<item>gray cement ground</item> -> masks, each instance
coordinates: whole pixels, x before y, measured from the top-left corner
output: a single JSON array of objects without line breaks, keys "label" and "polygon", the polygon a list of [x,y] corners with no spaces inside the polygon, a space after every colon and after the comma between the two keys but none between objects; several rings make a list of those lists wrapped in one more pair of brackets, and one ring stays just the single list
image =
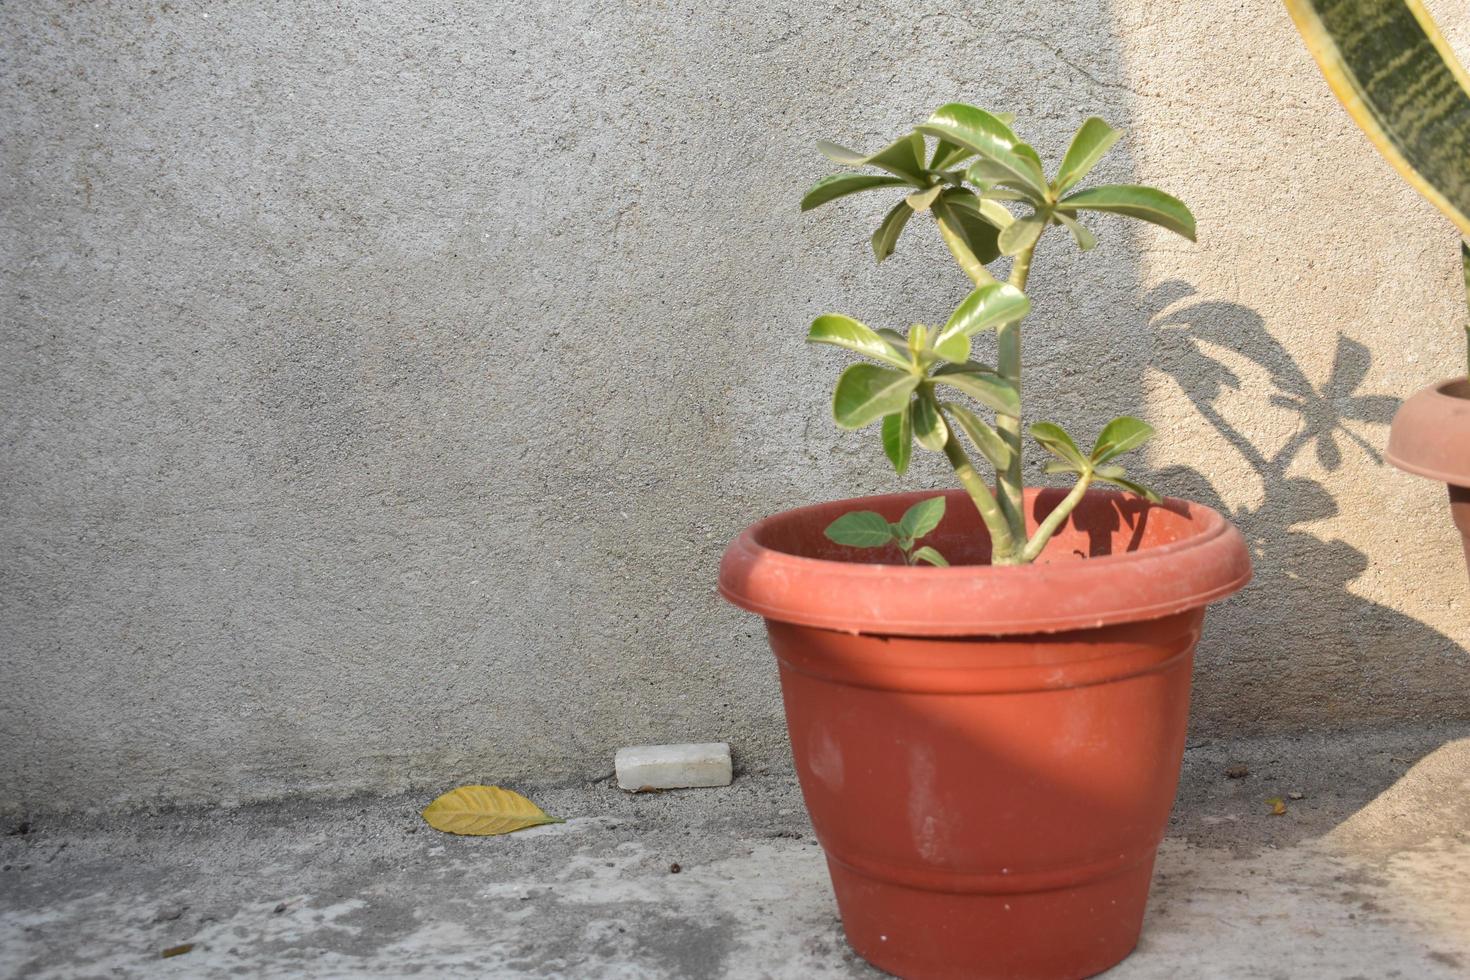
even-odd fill
[{"label": "gray cement ground", "polygon": [[[0,842],[0,975],[37,978],[146,977],[845,977],[878,976],[847,949],[795,782],[779,774],[739,776],[729,789],[631,796],[610,782],[532,789],[533,798],[569,822],[496,839],[441,836],[421,823],[416,812],[431,795],[68,817],[12,824]],[[1452,978],[1470,971],[1470,726],[1191,744],[1172,828],[1161,852],[1147,925],[1138,952],[1108,976],[1122,978]],[[1285,815],[1270,816],[1267,798],[1297,794]],[[165,960],[161,951],[183,943],[194,948]]]}]

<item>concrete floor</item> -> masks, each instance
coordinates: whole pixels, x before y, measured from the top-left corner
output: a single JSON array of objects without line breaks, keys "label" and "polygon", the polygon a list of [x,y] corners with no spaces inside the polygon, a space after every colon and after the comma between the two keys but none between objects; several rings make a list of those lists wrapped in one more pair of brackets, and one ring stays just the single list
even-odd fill
[{"label": "concrete floor", "polygon": [[[794,780],[782,774],[748,774],[727,789],[630,796],[609,784],[536,789],[530,795],[569,822],[497,838],[457,838],[434,833],[416,817],[427,796],[288,803],[218,811],[181,810],[14,821],[0,842],[0,976],[57,978],[116,977],[877,977],[847,949]],[[1464,978],[1470,969],[1470,731],[1462,727],[1191,744],[1172,828],[1160,855],[1149,915],[1140,947],[1109,978]],[[1292,794],[1287,814],[1272,816],[1266,798]],[[165,960],[161,951],[184,943],[193,949]],[[1242,779],[1226,775],[1237,764],[1250,770]]]}]

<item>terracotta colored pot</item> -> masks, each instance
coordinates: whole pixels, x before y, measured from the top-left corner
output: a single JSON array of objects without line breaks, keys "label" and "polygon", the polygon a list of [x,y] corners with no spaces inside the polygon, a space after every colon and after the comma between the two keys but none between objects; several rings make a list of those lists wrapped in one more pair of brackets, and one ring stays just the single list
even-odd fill
[{"label": "terracotta colored pot", "polygon": [[[944,569],[873,563],[874,553],[835,545],[821,533],[836,516],[855,509],[875,509],[892,521],[927,492],[840,501],[787,512],[752,525],[727,549],[720,571],[720,590],[732,603],[763,615],[779,668],[791,742],[803,794],[828,863],[847,938],[868,961],[901,977],[1058,978],[1094,975],[1126,957],[1139,937],[1154,859],[1174,799],[1185,740],[1192,658],[1207,604],[1237,591],[1251,578],[1248,554],[1239,533],[1212,509],[1173,499],[1158,507],[1113,493],[1091,492],[1036,565],[992,569],[984,529],[964,493],[951,491],[943,525],[928,539],[956,566]],[[1057,491],[1026,492],[1032,526],[1062,498]]]},{"label": "terracotta colored pot", "polygon": [[1449,488],[1452,517],[1462,536],[1468,569],[1470,565],[1470,380],[1460,377],[1421,390],[1404,403],[1393,420],[1387,455],[1389,462],[1402,470],[1446,483]]}]

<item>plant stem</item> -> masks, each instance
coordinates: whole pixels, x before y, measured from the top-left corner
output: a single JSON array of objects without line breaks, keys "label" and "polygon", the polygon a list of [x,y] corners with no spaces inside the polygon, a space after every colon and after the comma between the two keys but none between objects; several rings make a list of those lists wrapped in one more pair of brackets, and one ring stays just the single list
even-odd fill
[{"label": "plant stem", "polygon": [[1038,526],[1035,532],[1022,551],[1022,562],[1033,562],[1040,554],[1055,532],[1065,521],[1082,499],[1092,480],[1091,472],[1082,474],[1077,483],[1064,499],[1050,513]]},{"label": "plant stem", "polygon": [[935,216],[943,239],[957,262],[976,287],[997,282],[985,266],[971,250],[962,237],[946,218],[935,212]]},{"label": "plant stem", "polygon": [[943,451],[961,483],[966,490],[990,533],[992,546],[992,565],[1017,564],[1015,552],[1016,540],[1007,521],[989,487],[976,471],[951,427]]},{"label": "plant stem", "polygon": [[[996,420],[998,433],[1011,450],[1010,462],[1003,473],[997,473],[997,493],[1002,511],[1015,540],[1025,540],[1022,463],[1023,459],[1022,418],[998,413]],[[1002,326],[997,330],[998,352],[998,372],[1021,392],[1021,323],[1017,321]],[[1009,280],[1010,284],[1024,291],[1028,279],[1035,245],[1015,256]]]}]

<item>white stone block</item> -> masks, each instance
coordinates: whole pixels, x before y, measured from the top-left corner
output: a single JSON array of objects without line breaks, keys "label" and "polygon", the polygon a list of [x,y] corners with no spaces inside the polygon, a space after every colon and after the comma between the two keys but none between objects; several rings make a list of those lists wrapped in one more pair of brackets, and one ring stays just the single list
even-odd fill
[{"label": "white stone block", "polygon": [[615,770],[619,788],[632,791],[700,787],[728,786],[733,778],[729,743],[686,744],[637,746],[620,748],[615,755]]}]

